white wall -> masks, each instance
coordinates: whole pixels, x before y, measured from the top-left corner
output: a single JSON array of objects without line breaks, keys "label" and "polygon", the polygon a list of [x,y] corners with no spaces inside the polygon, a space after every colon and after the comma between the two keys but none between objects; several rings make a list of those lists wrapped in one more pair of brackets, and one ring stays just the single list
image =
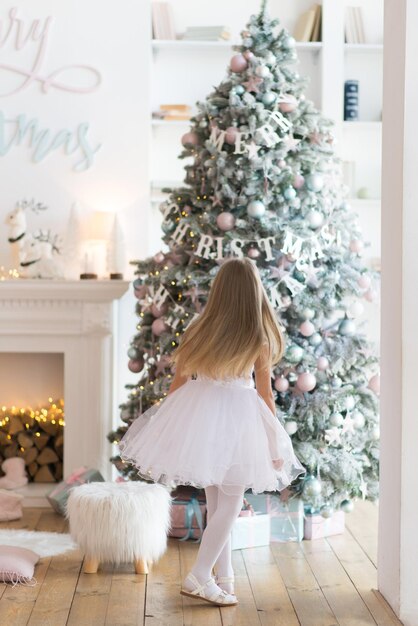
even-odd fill
[{"label": "white wall", "polygon": [[[149,2],[126,0],[119,5],[98,0],[59,0],[19,0],[1,5],[0,69],[0,110],[9,121],[22,114],[39,120],[39,129],[50,129],[53,137],[64,128],[73,131],[83,122],[89,122],[88,136],[94,146],[101,144],[90,168],[81,172],[74,171],[74,165],[80,157],[80,151],[68,156],[62,148],[53,151],[39,163],[34,163],[28,135],[21,146],[14,146],[0,158],[0,265],[11,267],[12,261],[7,241],[8,231],[3,219],[19,199],[34,197],[50,208],[39,216],[32,214],[28,218],[30,229],[47,228],[63,235],[71,205],[76,200],[80,203],[85,217],[89,211],[100,210],[118,212],[125,232],[127,259],[145,257],[149,252],[149,187],[148,164],[149,100],[148,93],[150,51],[149,40]],[[88,94],[69,93],[52,87],[44,94],[39,80],[14,95],[3,95],[22,84],[23,75],[4,69],[3,64],[28,72],[33,66],[40,49],[40,41],[30,41],[20,50],[16,50],[15,38],[3,40],[10,26],[9,11],[16,5],[16,18],[22,20],[23,34],[27,34],[34,20],[39,19],[42,29],[48,16],[52,16],[44,59],[37,72],[42,78],[64,66],[81,64],[93,67],[102,76],[98,90]],[[131,318],[133,304],[127,296],[120,308],[120,365],[121,377],[127,376],[125,347],[134,328]],[[61,74],[55,78],[70,85],[86,86],[95,75],[78,68]],[[13,378],[19,370],[19,363],[9,359],[6,366]],[[5,126],[6,141],[12,137],[17,125],[8,122]],[[13,22],[12,35],[16,35],[17,22]],[[132,274],[133,268],[127,266],[127,276]],[[4,372],[5,362],[0,359],[0,367]]]},{"label": "white wall", "polygon": [[416,415],[416,361],[418,350],[418,334],[417,330],[418,304],[416,241],[418,237],[416,166],[418,161],[417,134],[418,80],[416,75],[418,6],[415,0],[400,0],[395,4],[390,0],[385,1],[385,44],[383,104],[384,113],[382,191],[382,338],[381,457],[379,517],[378,587],[405,626],[416,626],[418,622],[418,602],[416,569],[418,550],[418,537],[416,530],[418,519],[418,483],[416,446],[418,439],[418,423]]}]

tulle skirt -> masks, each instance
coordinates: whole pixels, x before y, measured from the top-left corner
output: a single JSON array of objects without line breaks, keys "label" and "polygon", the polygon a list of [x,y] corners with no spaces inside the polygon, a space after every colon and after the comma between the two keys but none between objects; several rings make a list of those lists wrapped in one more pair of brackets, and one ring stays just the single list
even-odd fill
[{"label": "tulle skirt", "polygon": [[[241,493],[242,489],[251,489],[253,493],[283,490],[299,475],[306,471],[295,455],[290,438],[280,422],[257,392],[252,379],[238,378],[225,381],[199,377],[187,382],[134,420],[119,443],[120,457],[135,466],[140,476],[173,488],[179,485],[191,485],[201,488],[211,485],[217,485],[226,493],[233,495]],[[282,460],[279,470],[273,466],[273,461]]]}]

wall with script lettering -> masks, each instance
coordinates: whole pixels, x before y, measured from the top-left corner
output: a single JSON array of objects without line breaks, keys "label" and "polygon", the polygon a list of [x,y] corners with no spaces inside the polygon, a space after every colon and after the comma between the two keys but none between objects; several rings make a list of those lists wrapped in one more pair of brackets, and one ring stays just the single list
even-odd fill
[{"label": "wall with script lettering", "polygon": [[147,254],[148,228],[147,216],[149,179],[148,175],[147,138],[149,123],[148,71],[150,66],[149,19],[149,2],[129,0],[119,3],[94,0],[11,0],[0,5],[0,265],[10,266],[5,218],[18,200],[34,198],[50,208],[39,215],[29,215],[30,229],[49,227],[56,232],[63,233],[72,203],[77,200],[84,211],[118,211],[126,235],[128,259]]}]

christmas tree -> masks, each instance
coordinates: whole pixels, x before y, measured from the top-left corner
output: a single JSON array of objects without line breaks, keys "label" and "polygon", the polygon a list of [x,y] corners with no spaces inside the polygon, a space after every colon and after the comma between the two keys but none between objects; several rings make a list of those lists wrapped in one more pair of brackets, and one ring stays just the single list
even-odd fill
[{"label": "christmas tree", "polygon": [[[376,499],[378,495],[378,385],[377,360],[364,334],[355,322],[364,310],[359,298],[370,297],[374,277],[362,259],[363,243],[356,219],[345,199],[346,191],[341,182],[339,160],[334,156],[332,126],[303,95],[305,83],[295,70],[295,40],[267,14],[264,2],[259,14],[251,17],[233,56],[226,77],[198,107],[198,113],[191,119],[191,129],[182,138],[183,150],[180,157],[186,159],[184,186],[169,191],[169,199],[161,206],[163,237],[167,249],[144,261],[136,261],[138,278],[134,282],[139,322],[128,353],[130,371],[138,373],[138,384],[128,386],[129,396],[121,411],[122,425],[108,436],[111,442],[118,442],[130,423],[166,395],[171,381],[170,357],[189,322],[203,309],[212,280],[226,258],[248,256],[257,264],[266,290],[285,330],[286,352],[271,381],[277,393],[277,414],[292,439],[296,454],[308,471],[290,486],[290,497],[302,496],[308,511],[320,511],[325,518],[337,507],[349,512],[356,497]],[[136,479],[135,469],[117,456],[111,459],[125,476]]]}]

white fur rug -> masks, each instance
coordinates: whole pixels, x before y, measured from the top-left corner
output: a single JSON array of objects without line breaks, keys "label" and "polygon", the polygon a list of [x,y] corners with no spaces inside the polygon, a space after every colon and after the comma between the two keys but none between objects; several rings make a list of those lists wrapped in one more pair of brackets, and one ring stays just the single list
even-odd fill
[{"label": "white fur rug", "polygon": [[0,529],[0,545],[16,546],[32,550],[41,557],[50,557],[65,553],[78,547],[73,541],[69,534],[49,532],[8,529]]}]

